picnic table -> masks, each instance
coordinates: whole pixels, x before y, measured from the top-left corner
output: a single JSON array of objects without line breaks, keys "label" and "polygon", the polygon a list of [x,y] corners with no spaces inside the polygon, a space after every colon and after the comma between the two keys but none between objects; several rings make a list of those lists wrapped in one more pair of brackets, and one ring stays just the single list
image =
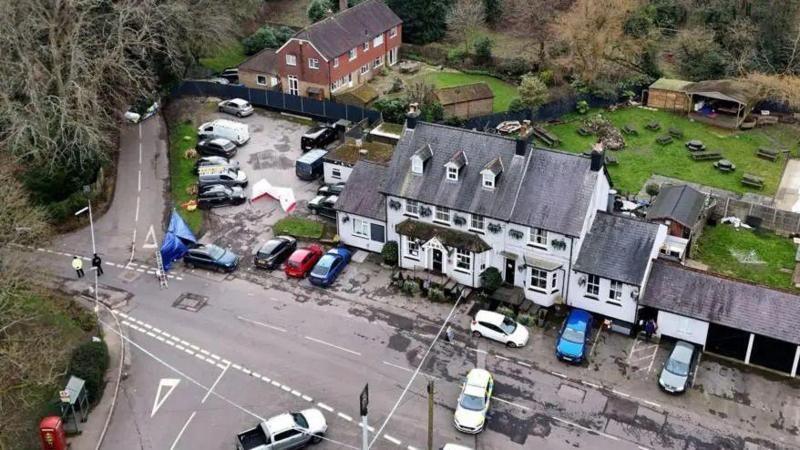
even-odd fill
[{"label": "picnic table", "polygon": [[579,127],[577,130],[577,133],[581,136],[588,136],[592,134],[590,131],[583,127]]},{"label": "picnic table", "polygon": [[638,132],[633,125],[627,124],[622,128],[622,132],[627,135],[638,135]]},{"label": "picnic table", "polygon": [[775,162],[779,158],[780,152],[776,149],[761,147],[757,149],[756,156],[765,159]]},{"label": "picnic table", "polygon": [[607,155],[605,158],[605,161],[606,165],[618,165],[619,163],[616,157],[615,157],[611,155]]},{"label": "picnic table", "polygon": [[720,171],[726,173],[735,171],[736,167],[732,162],[726,159],[722,159],[713,163],[714,167]]},{"label": "picnic table", "polygon": [[763,189],[764,185],[764,181],[763,178],[757,176],[749,173],[745,173],[740,180],[741,184],[759,189]]},{"label": "picnic table", "polygon": [[532,128],[533,135],[543,141],[546,145],[553,146],[558,145],[560,142],[559,138],[554,134],[549,132],[542,127],[538,125],[534,125]]},{"label": "picnic table", "polygon": [[696,140],[691,140],[687,142],[686,142],[685,146],[692,152],[705,150],[705,146],[702,141],[698,140],[694,139]]},{"label": "picnic table", "polygon": [[673,142],[673,138],[671,136],[667,135],[663,135],[659,137],[658,137],[656,141],[658,144],[663,145],[667,145]]},{"label": "picnic table", "polygon": [[668,131],[669,135],[675,138],[683,138],[684,135],[682,131],[676,128],[670,128]]},{"label": "picnic table", "polygon": [[722,160],[722,154],[717,151],[698,151],[700,152],[695,152],[691,154],[692,159],[696,161],[713,160]]},{"label": "picnic table", "polygon": [[518,131],[522,128],[522,124],[518,121],[504,121],[497,125],[496,128],[497,132],[505,135],[514,133]]},{"label": "picnic table", "polygon": [[660,130],[661,126],[659,122],[655,121],[651,121],[644,127],[647,129],[651,131],[656,131]]}]

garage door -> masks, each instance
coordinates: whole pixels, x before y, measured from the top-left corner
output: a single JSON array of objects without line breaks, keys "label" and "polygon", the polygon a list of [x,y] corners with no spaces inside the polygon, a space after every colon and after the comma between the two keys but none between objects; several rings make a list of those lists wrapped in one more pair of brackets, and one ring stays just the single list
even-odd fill
[{"label": "garage door", "polygon": [[791,373],[792,367],[797,346],[787,342],[763,336],[755,335],[750,363],[786,373]]},{"label": "garage door", "polygon": [[706,346],[706,351],[712,352],[717,354],[744,361],[746,354],[750,333],[740,330],[716,324],[710,324]]}]

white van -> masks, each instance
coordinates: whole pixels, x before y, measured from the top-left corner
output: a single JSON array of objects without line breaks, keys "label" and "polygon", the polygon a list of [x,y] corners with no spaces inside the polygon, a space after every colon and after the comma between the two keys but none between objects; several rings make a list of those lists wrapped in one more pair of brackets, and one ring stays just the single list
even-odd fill
[{"label": "white van", "polygon": [[198,139],[219,138],[224,138],[233,142],[237,145],[243,145],[250,139],[248,124],[222,119],[212,121],[202,124],[198,129]]}]

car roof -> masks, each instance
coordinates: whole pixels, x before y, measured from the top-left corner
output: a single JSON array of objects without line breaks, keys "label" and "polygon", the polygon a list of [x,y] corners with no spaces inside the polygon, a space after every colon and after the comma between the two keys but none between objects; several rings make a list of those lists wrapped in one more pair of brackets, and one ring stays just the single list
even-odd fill
[{"label": "car roof", "polygon": [[304,163],[311,163],[316,161],[321,158],[327,154],[327,150],[321,149],[314,149],[309,151],[298,159],[297,161]]},{"label": "car roof", "polygon": [[227,145],[232,143],[233,142],[225,138],[214,138],[208,141],[209,142],[214,143],[220,145]]},{"label": "car roof", "polygon": [[469,386],[477,386],[483,388],[485,388],[491,378],[491,374],[485,369],[474,368],[469,371],[467,375],[466,384]]},{"label": "car roof", "polygon": [[286,413],[273,417],[267,420],[266,425],[270,432],[274,434],[294,428],[295,424],[294,419],[289,413]]},{"label": "car roof", "polygon": [[220,184],[214,184],[210,185],[206,185],[201,189],[200,193],[203,194],[207,193],[220,191],[224,191],[228,192],[230,188],[224,185]]},{"label": "car roof", "polygon": [[591,315],[587,312],[583,310],[579,309],[573,309],[569,314],[567,318],[567,324],[570,328],[578,330],[585,330],[587,326],[588,322],[591,318]]},{"label": "car roof", "polygon": [[481,310],[476,313],[475,320],[479,321],[488,322],[494,324],[498,324],[502,323],[505,316],[501,314],[491,311],[485,310]]},{"label": "car roof", "polygon": [[344,256],[350,253],[346,248],[340,247],[334,247],[327,251],[326,254],[328,254],[340,256]]},{"label": "car roof", "polygon": [[235,98],[233,99],[227,100],[231,103],[242,105],[250,103],[246,100],[241,98]]},{"label": "car roof", "polygon": [[688,343],[682,341],[678,341],[675,346],[671,354],[670,358],[678,360],[684,362],[688,363],[690,360],[694,351],[694,346]]}]

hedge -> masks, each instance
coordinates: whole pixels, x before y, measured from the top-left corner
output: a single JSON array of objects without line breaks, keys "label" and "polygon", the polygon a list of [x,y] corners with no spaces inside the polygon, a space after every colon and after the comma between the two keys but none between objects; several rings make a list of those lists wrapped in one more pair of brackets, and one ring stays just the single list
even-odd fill
[{"label": "hedge", "polygon": [[76,376],[85,380],[88,399],[91,404],[95,404],[101,398],[104,385],[104,377],[109,365],[109,357],[107,345],[104,341],[90,341],[82,344],[75,349],[71,357],[69,367],[69,374]]}]

